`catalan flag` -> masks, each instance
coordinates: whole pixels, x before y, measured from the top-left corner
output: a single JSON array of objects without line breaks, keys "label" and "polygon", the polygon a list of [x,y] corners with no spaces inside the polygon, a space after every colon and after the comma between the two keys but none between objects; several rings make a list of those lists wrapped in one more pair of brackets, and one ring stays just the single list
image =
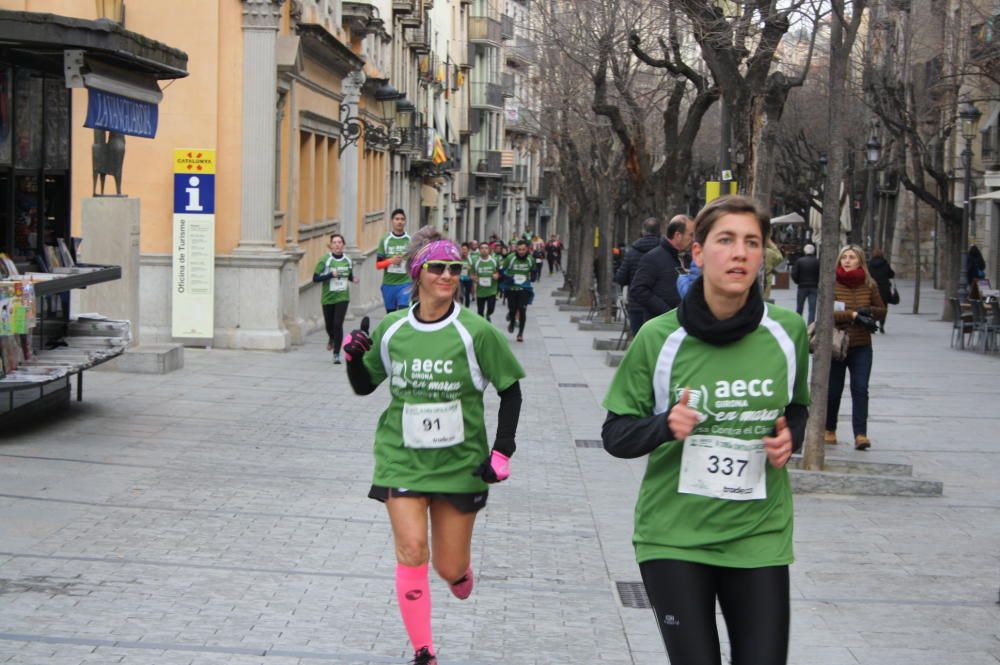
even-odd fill
[{"label": "catalan flag", "polygon": [[435,136],[434,141],[434,145],[431,157],[432,161],[435,165],[439,165],[448,161],[448,156],[440,137]]}]

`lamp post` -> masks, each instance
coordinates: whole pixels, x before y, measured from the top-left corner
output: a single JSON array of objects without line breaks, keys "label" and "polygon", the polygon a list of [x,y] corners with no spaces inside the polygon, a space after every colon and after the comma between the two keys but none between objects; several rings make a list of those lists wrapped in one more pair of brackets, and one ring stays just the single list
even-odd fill
[{"label": "lamp post", "polygon": [[865,231],[864,236],[865,250],[870,254],[873,248],[873,237],[875,222],[875,205],[874,198],[876,165],[879,161],[881,156],[881,145],[873,127],[872,133],[865,145],[867,162],[869,166],[868,175],[866,214],[864,226]]},{"label": "lamp post", "polygon": [[972,102],[962,102],[959,107],[960,132],[966,143],[962,155],[964,174],[963,213],[958,247],[960,254],[957,294],[960,301],[966,300],[968,294],[967,289],[968,254],[967,250],[970,216],[970,200],[972,157],[971,143],[976,134],[981,113]]}]

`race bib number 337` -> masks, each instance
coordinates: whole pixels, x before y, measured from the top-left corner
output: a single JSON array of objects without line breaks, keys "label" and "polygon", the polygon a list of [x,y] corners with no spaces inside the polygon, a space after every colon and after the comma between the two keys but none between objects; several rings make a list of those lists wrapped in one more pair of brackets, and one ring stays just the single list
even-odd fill
[{"label": "race bib number 337", "polygon": [[757,500],[766,498],[766,457],[763,442],[759,440],[749,441],[728,437],[707,435],[692,435],[685,439],[682,455],[680,481],[678,489],[680,493],[697,494],[715,498],[731,500]]},{"label": "race bib number 337", "polygon": [[464,442],[464,422],[461,401],[456,400],[449,402],[417,404],[403,403],[402,425],[404,446],[408,448],[445,448]]}]

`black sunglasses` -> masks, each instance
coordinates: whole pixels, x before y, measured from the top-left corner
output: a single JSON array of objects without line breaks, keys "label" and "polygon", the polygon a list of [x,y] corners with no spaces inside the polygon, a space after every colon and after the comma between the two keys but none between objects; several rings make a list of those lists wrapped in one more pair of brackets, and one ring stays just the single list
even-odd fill
[{"label": "black sunglasses", "polygon": [[424,264],[425,269],[432,275],[442,275],[446,269],[453,276],[460,276],[462,272],[463,268],[462,262],[448,261],[429,261]]}]

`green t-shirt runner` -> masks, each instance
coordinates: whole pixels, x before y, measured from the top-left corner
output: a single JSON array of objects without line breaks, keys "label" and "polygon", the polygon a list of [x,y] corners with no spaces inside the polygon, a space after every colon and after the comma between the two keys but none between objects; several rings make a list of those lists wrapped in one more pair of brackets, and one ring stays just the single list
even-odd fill
[{"label": "green t-shirt runner", "polygon": [[338,258],[330,252],[320,260],[315,267],[314,274],[324,276],[332,273],[331,279],[322,282],[321,304],[326,305],[349,301],[349,291],[348,286],[353,277],[353,268],[351,260],[348,256],[342,255]]},{"label": "green t-shirt runner", "polygon": [[427,492],[472,493],[486,491],[487,483],[472,473],[489,453],[482,395],[491,382],[500,393],[525,376],[524,372],[501,333],[484,319],[456,304],[451,314],[436,323],[421,323],[412,313],[412,309],[396,311],[386,316],[372,334],[372,349],[364,355],[363,361],[374,385],[389,378],[392,400],[379,419],[376,433],[374,485]]},{"label": "green t-shirt runner", "polygon": [[[389,232],[380,240],[377,252],[377,261],[389,259],[395,256],[405,254],[410,242],[410,236],[406,233],[399,235]],[[389,265],[384,270],[382,284],[387,285],[409,284],[411,281],[405,260],[397,265]]]},{"label": "green t-shirt runner", "polygon": [[769,304],[758,328],[736,342],[716,347],[688,334],[678,323],[677,309],[646,322],[633,340],[616,373],[602,405],[611,413],[642,418],[667,413],[686,387],[689,391],[689,406],[705,417],[684,442],[668,441],[650,453],[635,510],[634,544],[638,563],[659,559],[673,559],[718,566],[748,568],[790,564],[793,560],[792,536],[793,512],[787,468],[775,469],[768,463],[763,448],[752,443],[771,435],[775,422],[789,404],[809,405],[808,371],[809,361],[805,326],[799,315]]},{"label": "green t-shirt runner", "polygon": [[519,290],[525,288],[530,288],[530,277],[534,263],[534,260],[529,253],[523,257],[519,257],[516,253],[511,253],[507,258],[504,264],[504,274],[512,280],[508,288],[514,290]]},{"label": "green t-shirt runner", "polygon": [[476,282],[476,294],[477,298],[488,298],[496,295],[498,291],[498,279],[493,276],[499,271],[499,261],[495,256],[491,255],[487,257],[478,256],[473,260],[474,278]]}]

